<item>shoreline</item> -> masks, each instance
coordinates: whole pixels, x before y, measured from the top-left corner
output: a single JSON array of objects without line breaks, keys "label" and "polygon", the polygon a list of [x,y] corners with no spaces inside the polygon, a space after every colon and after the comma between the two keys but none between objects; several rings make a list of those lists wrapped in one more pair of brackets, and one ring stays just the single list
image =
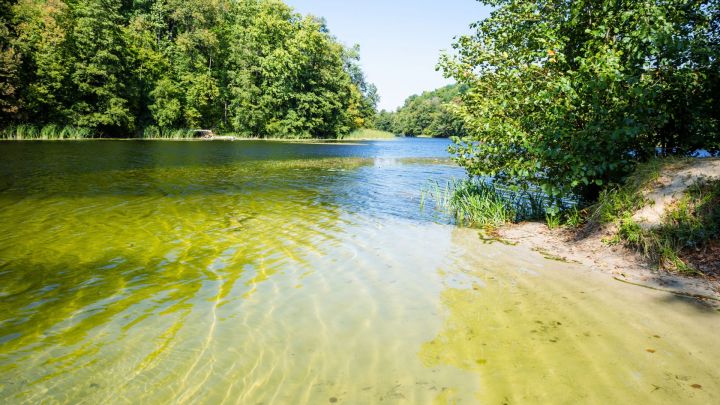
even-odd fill
[{"label": "shoreline", "polygon": [[349,144],[360,141],[392,141],[405,138],[406,137],[383,138],[346,138],[342,139],[326,138],[264,138],[246,137],[224,136],[216,136],[209,138],[103,138],[61,139],[0,139],[0,142],[76,142],[99,141],[158,141],[181,142],[209,142],[258,141],[274,142],[293,143],[321,143],[334,144],[336,143]]},{"label": "shoreline", "polygon": [[657,268],[635,252],[620,245],[610,246],[603,242],[604,238],[612,234],[606,230],[583,236],[563,228],[549,229],[546,224],[535,222],[525,222],[517,224],[511,224],[497,229],[496,234],[502,242],[528,247],[549,260],[580,264],[596,272],[604,273],[618,281],[642,287],[668,292],[676,295],[698,300],[720,311],[720,280],[710,277],[696,277],[679,273],[673,273]]}]

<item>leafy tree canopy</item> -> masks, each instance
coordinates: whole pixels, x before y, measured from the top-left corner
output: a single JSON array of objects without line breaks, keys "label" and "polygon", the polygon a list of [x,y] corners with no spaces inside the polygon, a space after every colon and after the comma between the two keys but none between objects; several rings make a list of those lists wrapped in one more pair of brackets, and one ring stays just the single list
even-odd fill
[{"label": "leafy tree canopy", "polygon": [[403,106],[394,112],[381,111],[376,118],[376,125],[378,129],[408,136],[424,136],[439,137],[464,136],[465,132],[462,119],[456,112],[460,99],[461,94],[465,91],[466,87],[453,84],[433,91],[424,92],[420,95],[413,95],[406,100]]},{"label": "leafy tree canopy", "polygon": [[280,0],[139,0],[131,2],[119,0],[20,0],[0,2],[0,127],[20,123],[78,125],[106,135],[129,136],[150,128],[155,132],[181,128],[209,128],[252,136],[333,137],[345,134],[358,127],[371,126],[378,100],[376,87],[366,81],[359,64],[359,48],[345,48],[330,34],[323,20],[298,14]]},{"label": "leafy tree canopy", "polygon": [[456,160],[473,175],[489,176],[518,187],[537,184],[553,197],[577,192],[591,199],[601,186],[621,180],[638,161],[656,154],[659,147],[664,154],[690,154],[699,149],[717,151],[720,146],[720,2],[716,0],[585,0],[573,1],[485,0],[494,10],[489,18],[473,25],[475,34],[462,37],[454,44],[455,54],[443,56],[440,65],[445,74],[468,86],[460,110],[469,134],[456,139]]}]

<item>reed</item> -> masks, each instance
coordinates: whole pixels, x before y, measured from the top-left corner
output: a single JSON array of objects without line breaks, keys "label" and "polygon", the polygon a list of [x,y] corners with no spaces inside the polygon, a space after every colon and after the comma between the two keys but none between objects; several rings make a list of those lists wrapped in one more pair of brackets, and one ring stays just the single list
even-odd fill
[{"label": "reed", "polygon": [[93,132],[87,128],[72,126],[62,126],[55,124],[49,124],[42,126],[26,124],[18,124],[18,125],[7,127],[0,131],[0,139],[17,140],[63,140],[67,139],[72,140],[91,138],[93,137]]},{"label": "reed", "polygon": [[468,179],[464,180],[454,180],[444,185],[433,183],[424,190],[421,196],[421,205],[425,206],[427,200],[433,200],[438,207],[454,217],[457,223],[466,226],[489,228],[495,228],[508,223],[525,220],[545,218],[551,203],[539,190],[530,190],[516,191],[506,187],[502,187],[481,179]]},{"label": "reed", "polygon": [[143,139],[166,139],[170,140],[191,139],[195,137],[195,131],[191,129],[184,128],[174,129],[165,129],[159,128],[155,126],[147,126],[140,137]]}]

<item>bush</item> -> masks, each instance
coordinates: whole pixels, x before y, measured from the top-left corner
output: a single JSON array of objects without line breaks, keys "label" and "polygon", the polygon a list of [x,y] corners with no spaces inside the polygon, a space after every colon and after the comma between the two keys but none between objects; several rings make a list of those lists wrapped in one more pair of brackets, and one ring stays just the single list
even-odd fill
[{"label": "bush", "polygon": [[589,202],[596,199],[601,189],[611,184],[620,184],[638,163],[658,154],[690,154],[700,148],[716,153],[720,146],[720,106],[715,95],[720,93],[720,24],[716,24],[720,5],[717,0],[673,0],[661,2],[647,1],[540,2],[527,0],[484,0],[495,9],[489,18],[474,25],[477,31],[474,35],[461,37],[455,45],[456,55],[444,55],[440,65],[446,74],[467,87],[460,109],[469,135],[454,139],[456,159],[473,176],[487,176],[509,185],[535,184],[550,196],[581,195]]}]

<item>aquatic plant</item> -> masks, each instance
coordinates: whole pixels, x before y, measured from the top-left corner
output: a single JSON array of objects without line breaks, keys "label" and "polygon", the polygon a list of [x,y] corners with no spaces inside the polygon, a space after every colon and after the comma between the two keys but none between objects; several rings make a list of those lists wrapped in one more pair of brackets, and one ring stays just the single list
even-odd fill
[{"label": "aquatic plant", "polygon": [[58,135],[58,129],[57,125],[53,124],[50,124],[46,125],[40,129],[40,135],[41,139],[47,140],[52,139],[57,139]]},{"label": "aquatic plant", "polygon": [[156,126],[147,126],[143,131],[141,138],[146,139],[191,139],[195,137],[195,131],[191,129],[184,128],[168,129],[159,128]]},{"label": "aquatic plant", "polygon": [[520,190],[515,190],[492,183],[486,180],[477,179],[454,180],[443,186],[433,182],[423,193],[421,203],[424,207],[425,200],[430,199],[434,200],[437,206],[452,215],[459,224],[487,228],[493,228],[508,223],[545,218],[549,212],[557,213],[561,211],[558,205],[550,200],[539,190],[532,189]]},{"label": "aquatic plant", "polygon": [[27,140],[52,140],[75,139],[82,139],[94,137],[92,131],[87,128],[72,126],[61,126],[54,124],[48,124],[42,127],[28,124],[20,124],[15,126],[10,126],[0,130],[0,139]]},{"label": "aquatic plant", "polygon": [[159,138],[160,134],[160,129],[156,126],[152,126],[152,125],[147,127],[143,130],[142,137],[142,138],[146,139],[150,139]]}]

